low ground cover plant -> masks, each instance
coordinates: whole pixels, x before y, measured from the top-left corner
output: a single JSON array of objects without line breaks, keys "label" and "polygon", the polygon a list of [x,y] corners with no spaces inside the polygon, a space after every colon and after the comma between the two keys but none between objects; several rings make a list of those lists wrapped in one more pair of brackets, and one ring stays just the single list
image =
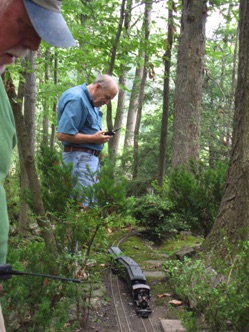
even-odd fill
[{"label": "low ground cover plant", "polygon": [[[205,323],[208,327],[209,331],[217,331],[221,332],[234,331],[248,331],[249,327],[248,317],[249,311],[249,294],[248,277],[249,269],[248,265],[249,241],[240,243],[240,249],[238,253],[234,258],[232,255],[222,260],[213,255],[213,264],[214,268],[207,264],[206,259],[187,258],[182,262],[178,260],[170,260],[165,262],[164,266],[164,270],[172,287],[177,295],[185,302],[189,309],[188,313],[185,317],[185,321],[189,324],[189,331],[201,331],[203,326],[200,322],[203,316]],[[191,314],[192,320],[190,318],[189,312]]]}]

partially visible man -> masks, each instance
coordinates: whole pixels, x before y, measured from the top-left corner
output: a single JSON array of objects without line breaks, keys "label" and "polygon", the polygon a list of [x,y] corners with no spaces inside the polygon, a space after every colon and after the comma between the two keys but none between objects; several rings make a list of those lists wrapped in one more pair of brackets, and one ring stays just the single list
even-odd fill
[{"label": "partially visible man", "polygon": [[[75,186],[79,185],[85,188],[91,186],[98,181],[97,178],[99,170],[99,154],[103,148],[103,144],[109,141],[112,136],[104,135],[105,132],[102,129],[102,113],[99,108],[106,104],[115,97],[118,91],[118,86],[114,78],[108,75],[100,75],[89,85],[84,84],[79,86],[72,87],[63,93],[58,106],[58,130],[57,137],[59,141],[62,141],[63,147],[63,160],[67,165],[70,161],[73,165],[73,172],[72,176]],[[89,199],[86,198],[80,205],[84,208],[89,207]],[[78,182],[75,182],[76,178]]]},{"label": "partially visible man", "polygon": [[[59,47],[65,47],[74,46],[75,42],[61,13],[61,1],[53,0],[0,0],[0,75],[5,71],[5,65],[12,64],[16,57],[22,57],[26,55],[29,50],[36,51],[39,47],[41,39],[54,46]],[[16,143],[16,136],[14,120],[11,108],[1,78],[0,80],[0,132],[1,136],[0,143],[0,154],[1,158],[0,165],[0,264],[4,264],[6,261],[9,225],[5,192],[2,183],[10,168],[12,150]],[[4,332],[5,330],[0,308],[0,331]]]}]

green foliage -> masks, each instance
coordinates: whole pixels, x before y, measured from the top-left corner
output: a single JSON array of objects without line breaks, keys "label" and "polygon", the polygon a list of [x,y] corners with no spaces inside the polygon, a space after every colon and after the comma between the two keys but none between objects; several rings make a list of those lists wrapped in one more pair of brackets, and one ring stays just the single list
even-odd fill
[{"label": "green foliage", "polygon": [[149,194],[136,199],[135,204],[133,210],[133,216],[138,220],[138,224],[146,228],[146,230],[150,235],[154,239],[159,239],[164,237],[168,234],[177,230],[187,230],[188,228],[187,224],[173,211],[173,207],[172,203],[168,200],[164,200],[158,195],[149,195]]},{"label": "green foliage", "polygon": [[[159,147],[161,124],[161,107],[155,109],[150,105],[156,105],[162,93],[156,89],[152,89],[150,88],[147,93],[149,98],[146,102],[145,108],[148,113],[144,114],[139,135],[139,141],[138,172],[135,178],[132,178],[134,169],[134,151],[133,147],[127,148],[123,152],[121,157],[123,169],[127,176],[133,180],[128,182],[128,192],[136,196],[140,196],[148,193],[148,188],[151,188],[151,184],[157,177],[158,169]],[[169,159],[171,149],[170,144],[167,144],[167,154],[166,158]],[[171,137],[171,132],[169,131],[167,136]]]},{"label": "green foliage", "polygon": [[[14,269],[46,274],[59,275],[66,277],[87,277],[88,288],[77,290],[75,285],[47,280],[47,279],[27,277],[13,278],[7,282],[5,289],[4,308],[7,324],[14,330],[17,324],[22,324],[23,330],[36,331],[46,331],[50,330],[64,331],[64,326],[68,321],[68,316],[72,306],[77,307],[79,320],[75,316],[73,325],[69,325],[68,332],[79,326],[83,327],[86,322],[89,310],[89,301],[92,293],[90,280],[96,282],[99,278],[99,266],[103,261],[103,252],[107,253],[107,228],[111,227],[116,228],[131,220],[129,213],[132,200],[126,199],[126,182],[122,175],[117,172],[113,172],[113,166],[106,159],[101,168],[100,181],[94,188],[94,193],[98,200],[98,206],[92,204],[86,212],[80,209],[73,188],[71,176],[71,165],[62,167],[60,154],[48,148],[42,147],[38,160],[38,164],[41,183],[41,189],[50,229],[53,233],[54,243],[46,248],[36,224],[32,224],[30,229],[34,234],[27,234],[25,239],[11,238],[8,260],[12,265]],[[16,316],[16,320],[12,321],[13,312]]]},{"label": "green foliage", "polygon": [[[90,256],[90,251],[95,251],[100,249],[101,252],[106,249],[107,243],[105,237],[105,232],[108,225],[108,221],[102,214],[102,210],[96,207],[90,209],[86,212],[75,207],[68,206],[66,213],[57,221],[55,221],[55,229],[54,233],[56,238],[58,249],[61,254],[66,256],[76,261],[79,254],[79,259],[86,260],[86,256]],[[62,266],[67,270],[67,264],[65,259],[65,266],[62,259]],[[82,260],[80,263],[82,266]]]},{"label": "green foliage", "polygon": [[100,173],[99,171],[97,182],[95,179],[96,175],[91,173],[89,169],[87,175],[90,179],[92,176],[93,186],[84,187],[76,184],[76,192],[74,188],[74,192],[77,196],[78,202],[88,201],[89,208],[96,208],[100,211],[101,209],[101,215],[106,217],[112,214],[117,214],[125,216],[130,214],[129,213],[132,202],[126,197],[127,193],[127,186],[128,182],[122,173],[120,169],[114,166],[114,161],[108,158],[106,158],[101,161]]},{"label": "green foliage", "polygon": [[[68,283],[63,283],[59,281],[53,281],[39,277],[23,276],[14,276],[4,284],[4,297],[2,302],[6,324],[9,328],[9,331],[14,331],[19,327],[24,331],[47,331],[52,326],[58,326],[57,331],[63,331],[63,326],[68,320],[68,310],[76,292],[75,285]],[[14,270],[58,275],[58,267],[54,255],[46,250],[43,243],[38,238],[32,241],[16,239],[16,248],[11,247],[9,253],[8,260]]]},{"label": "green foliage", "polygon": [[238,254],[230,261],[229,265],[224,264],[230,260],[217,260],[217,255],[213,254],[213,259],[219,268],[218,273],[210,267],[207,268],[204,260],[197,260],[185,259],[184,262],[176,261],[167,261],[164,265],[164,270],[168,278],[171,285],[175,290],[176,294],[186,303],[188,303],[196,320],[196,329],[191,329],[188,331],[200,331],[201,327],[198,322],[200,317],[203,315],[209,331],[248,331],[249,327],[248,323],[249,305],[249,294],[248,277],[249,269],[248,265],[249,243],[247,240],[246,242],[239,244],[240,249]]},{"label": "green foliage", "polygon": [[[43,248],[42,241],[37,237],[32,245],[28,242],[26,251],[22,242],[17,255],[9,258],[17,268],[23,268],[19,261],[29,269],[40,271],[70,275],[76,272],[74,263],[83,265],[92,253],[99,257],[107,245],[106,232],[107,227],[117,228],[132,220],[128,217],[134,203],[134,213],[140,224],[148,230],[154,238],[160,239],[171,231],[190,228],[195,231],[207,234],[211,227],[216,214],[223,188],[226,166],[222,165],[214,170],[198,167],[191,173],[179,169],[166,178],[160,195],[146,195],[140,198],[126,198],[127,184],[124,179],[111,164],[104,162],[101,171],[99,183],[82,193],[93,201],[96,196],[99,207],[93,205],[87,213],[79,211],[77,205],[79,192],[73,190],[71,180],[71,165],[61,167],[62,161],[56,152],[42,148],[38,163],[42,194],[46,210],[49,214],[58,252],[56,259]],[[120,3],[116,1],[94,1],[64,0],[63,7],[64,14],[77,42],[77,46],[69,49],[54,49],[42,42],[37,59],[37,119],[41,122],[45,114],[51,123],[56,124],[54,106],[62,92],[71,86],[91,81],[98,72],[105,72],[109,65],[119,20]],[[158,17],[153,17],[156,26],[151,30],[149,46],[144,43],[144,32],[141,28],[144,4],[133,8],[131,26],[127,31],[124,25],[117,48],[117,54],[113,71],[114,75],[119,76],[122,68],[130,70],[129,75],[133,78],[134,66],[143,64],[139,54],[146,47],[149,52],[150,69],[155,69],[156,74],[146,87],[139,137],[139,163],[138,176],[129,183],[129,190],[139,195],[147,193],[157,175],[162,106],[161,100],[164,75],[160,78],[161,69],[155,68],[163,65],[162,59],[165,45],[165,34],[159,31]],[[215,38],[207,43],[204,81],[202,135],[201,144],[201,158],[213,166],[218,159],[224,160],[228,157],[232,112],[230,102],[231,79],[234,57],[233,52],[236,35],[235,26],[218,29]],[[31,279],[22,284],[20,279],[13,278],[8,282],[10,298],[5,301],[7,310],[18,306],[22,323],[27,315],[31,317],[34,331],[45,330],[53,325],[52,330],[63,331],[62,325],[68,313],[66,292],[60,295],[57,282],[51,288]],[[6,184],[9,211],[11,220],[17,219],[19,205],[18,172],[6,180]],[[237,2],[214,0],[209,3],[216,8],[220,8],[224,18],[230,23],[233,14],[237,19]],[[133,172],[133,149],[127,156],[125,174],[131,180]],[[15,83],[19,78],[20,65],[11,65],[11,70]],[[167,160],[170,160],[170,139],[172,132],[170,122],[167,135]],[[175,68],[174,64],[177,47],[172,49],[172,83],[174,79]],[[170,112],[172,112],[174,84],[171,85]],[[50,67],[46,69],[46,80],[44,81],[44,62]],[[178,2],[175,7],[180,11],[182,5]],[[179,30],[179,21],[175,20],[174,25]],[[47,309],[56,302],[52,312]],[[44,57],[45,51],[49,51],[49,57]],[[162,10],[159,15],[165,20]],[[46,288],[51,293],[46,297]],[[58,60],[56,69],[54,60]],[[54,82],[58,74],[58,83]],[[16,279],[17,284],[11,284]],[[132,86],[131,78],[128,83]],[[177,38],[179,31],[175,31]]]},{"label": "green foliage", "polygon": [[51,217],[53,231],[56,247],[46,247],[39,235],[24,239],[17,237],[11,239],[8,261],[15,270],[46,274],[71,278],[84,279],[84,283],[78,286],[69,282],[54,281],[48,278],[25,276],[11,278],[4,287],[4,312],[10,331],[14,331],[17,326],[21,325],[22,331],[47,331],[51,330],[65,331],[65,323],[68,331],[75,331],[75,327],[84,327],[88,319],[89,307],[89,302],[92,295],[92,285],[100,282],[99,266],[103,261],[103,252],[107,253],[107,243],[105,235],[105,220],[97,209],[92,209],[87,212],[82,212],[71,207],[67,207],[64,218],[58,219]]},{"label": "green foliage", "polygon": [[20,178],[19,169],[18,169],[10,173],[4,181],[4,186],[6,193],[8,212],[9,219],[11,223],[15,223],[18,221],[18,217],[20,208]]},{"label": "green foliage", "polygon": [[169,198],[174,204],[174,208],[177,213],[181,214],[185,221],[190,225],[192,230],[200,233],[206,236],[211,229],[216,215],[222,195],[226,177],[227,165],[224,163],[217,164],[216,169],[206,168],[201,162],[198,165],[190,164],[190,170],[183,166],[175,169],[170,173],[168,181],[169,181]]},{"label": "green foliage", "polygon": [[225,164],[217,164],[216,169],[206,168],[201,162],[198,165],[190,164],[190,170],[183,166],[179,168],[175,168],[169,175],[165,177],[161,188],[154,182],[152,186],[157,194],[151,195],[147,194],[136,199],[133,212],[133,216],[138,220],[140,225],[146,228],[155,238],[159,238],[170,232],[180,230],[191,230],[202,235],[206,236],[210,230],[214,222],[222,195],[225,179],[227,167]]},{"label": "green foliage", "polygon": [[115,212],[118,213],[128,214],[130,209],[129,202],[126,197],[128,181],[127,180],[122,173],[121,169],[114,166],[114,161],[110,159],[106,158],[103,162],[100,169],[99,181],[94,188],[96,193],[97,202],[99,207],[104,208],[111,213]]},{"label": "green foliage", "polygon": [[[57,249],[61,254],[65,248],[71,254],[84,249],[89,254],[94,247],[95,243],[105,248],[103,233],[106,227],[119,226],[123,224],[122,219],[129,215],[131,200],[126,199],[126,181],[122,174],[114,171],[112,161],[107,159],[103,161],[99,176],[99,182],[86,188],[81,186],[74,186],[71,174],[73,166],[63,164],[60,157],[57,152],[46,147],[42,147],[38,160],[38,164],[41,176],[41,186],[44,204],[54,228],[54,234],[57,244]],[[80,202],[87,200],[89,201],[89,209],[85,213],[81,208]]]},{"label": "green foliage", "polygon": [[58,215],[62,215],[64,213],[70,197],[75,196],[74,199],[77,199],[77,195],[73,190],[72,176],[71,175],[72,169],[72,165],[66,165],[62,162],[61,157],[59,153],[45,146],[41,146],[40,154],[38,156],[38,169],[40,172],[40,180],[42,196],[45,210]]}]

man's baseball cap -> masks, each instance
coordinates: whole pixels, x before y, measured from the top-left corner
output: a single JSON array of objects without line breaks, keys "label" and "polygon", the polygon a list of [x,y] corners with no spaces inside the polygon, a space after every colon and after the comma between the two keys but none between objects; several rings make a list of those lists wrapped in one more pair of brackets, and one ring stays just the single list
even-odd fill
[{"label": "man's baseball cap", "polygon": [[66,47],[75,46],[75,41],[61,13],[61,8],[62,0],[23,0],[26,9],[33,26],[40,37],[46,42],[54,46],[63,48]]}]

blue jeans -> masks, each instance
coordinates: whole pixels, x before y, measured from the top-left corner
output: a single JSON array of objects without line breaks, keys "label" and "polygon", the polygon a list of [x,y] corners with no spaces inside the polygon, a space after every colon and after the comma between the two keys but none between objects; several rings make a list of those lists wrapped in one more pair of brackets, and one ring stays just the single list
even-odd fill
[{"label": "blue jeans", "polygon": [[[99,158],[87,152],[82,152],[75,151],[71,152],[62,152],[63,161],[67,164],[71,163],[74,165],[72,173],[72,178],[75,189],[79,189],[79,186],[86,188],[92,187],[96,183],[98,182],[98,175],[100,166],[99,162]],[[85,197],[82,203],[82,207],[86,207],[89,206],[90,201],[96,204],[95,197]]]}]

